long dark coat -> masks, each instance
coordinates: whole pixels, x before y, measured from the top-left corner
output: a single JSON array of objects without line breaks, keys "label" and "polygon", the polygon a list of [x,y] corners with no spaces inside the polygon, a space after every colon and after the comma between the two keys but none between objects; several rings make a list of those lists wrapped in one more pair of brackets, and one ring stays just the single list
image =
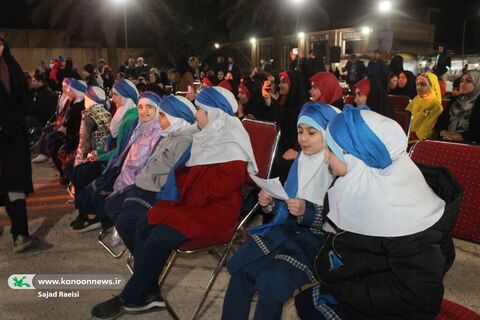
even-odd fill
[{"label": "long dark coat", "polygon": [[33,192],[32,175],[30,157],[27,141],[27,135],[25,125],[25,119],[29,111],[26,80],[23,71],[19,65],[11,55],[7,44],[4,40],[4,49],[2,57],[8,66],[9,72],[11,92],[9,94],[4,84],[0,80],[0,189],[0,204],[3,204],[4,197],[2,196],[7,192],[23,192],[28,193]]}]

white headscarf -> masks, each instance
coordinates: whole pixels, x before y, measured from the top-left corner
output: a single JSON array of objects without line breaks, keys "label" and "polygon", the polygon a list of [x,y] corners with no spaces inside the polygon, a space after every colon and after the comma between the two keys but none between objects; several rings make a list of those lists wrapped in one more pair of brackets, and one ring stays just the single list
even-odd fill
[{"label": "white headscarf", "polygon": [[370,236],[393,237],[409,235],[425,230],[430,227],[440,219],[444,212],[445,202],[436,195],[428,185],[419,169],[408,156],[405,150],[406,140],[405,134],[401,127],[394,121],[369,110],[361,110],[361,116],[367,125],[384,144],[393,163],[384,169],[379,169],[367,166],[362,160],[348,153],[344,155],[348,171],[346,175],[338,178],[333,187],[328,191],[330,211],[327,217],[339,228],[347,231]]},{"label": "white headscarf", "polygon": [[207,94],[211,90],[216,90],[227,100],[233,113],[237,112],[238,104],[235,98],[231,92],[221,87],[210,87],[204,89],[198,94],[196,104],[208,113],[208,123],[201,131],[193,135],[193,139],[190,159],[186,163],[187,166],[191,166],[222,163],[238,160],[247,161],[249,174],[255,175],[258,171],[249,136],[238,118],[230,115],[213,105],[209,106],[199,102],[203,95]]}]

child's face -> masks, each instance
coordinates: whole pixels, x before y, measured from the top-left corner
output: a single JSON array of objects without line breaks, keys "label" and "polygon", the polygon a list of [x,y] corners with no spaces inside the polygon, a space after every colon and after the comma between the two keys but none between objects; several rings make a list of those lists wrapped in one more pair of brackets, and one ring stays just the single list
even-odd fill
[{"label": "child's face", "polygon": [[311,83],[311,88],[309,92],[311,97],[311,100],[314,101],[319,101],[320,98],[322,94],[319,88],[313,83]]},{"label": "child's face", "polygon": [[366,105],[367,99],[367,97],[360,89],[356,88],[355,91],[355,97],[354,101],[357,106],[359,106]]},{"label": "child's face", "polygon": [[238,95],[239,103],[243,105],[247,104],[249,100],[248,97],[242,88],[240,86]]},{"label": "child's face", "polygon": [[68,96],[71,101],[75,101],[76,97],[76,95],[74,91],[69,89],[68,90]]},{"label": "child's face", "polygon": [[206,111],[198,107],[195,116],[195,117],[197,121],[197,125],[199,129],[203,129],[208,123],[208,116]]},{"label": "child's face", "polygon": [[428,94],[430,90],[429,89],[427,84],[424,79],[418,78],[416,81],[416,86],[417,94],[420,96],[424,96]]},{"label": "child's face", "polygon": [[329,163],[329,165],[332,171],[335,176],[345,176],[347,173],[347,165],[343,162],[332,152],[328,146],[324,148],[325,156],[327,159]]},{"label": "child's face", "polygon": [[138,105],[138,110],[140,119],[142,122],[146,122],[150,121],[154,119],[156,114],[156,107],[148,104],[142,103]]},{"label": "child's face", "polygon": [[466,74],[462,76],[461,80],[460,89],[460,93],[463,94],[469,94],[473,92],[475,88],[472,77],[468,74]]},{"label": "child's face", "polygon": [[301,148],[304,154],[308,155],[312,155],[322,151],[324,145],[323,140],[323,135],[317,130],[305,124],[299,124],[297,127],[297,138]]},{"label": "child's face", "polygon": [[169,121],[167,116],[162,112],[160,112],[159,115],[159,121],[161,129],[163,130],[167,129],[171,125]]},{"label": "child's face", "polygon": [[122,99],[120,95],[115,91],[113,91],[112,98],[112,99],[114,103],[117,107],[118,108],[122,106]]}]

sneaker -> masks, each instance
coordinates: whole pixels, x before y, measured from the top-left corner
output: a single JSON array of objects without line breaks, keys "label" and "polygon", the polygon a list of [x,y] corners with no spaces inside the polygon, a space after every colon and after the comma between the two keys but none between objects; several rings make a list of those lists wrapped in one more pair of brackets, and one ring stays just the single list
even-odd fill
[{"label": "sneaker", "polygon": [[38,154],[33,160],[32,158],[32,163],[43,163],[48,161],[49,159],[49,157],[47,155],[43,154],[39,153],[41,154]]},{"label": "sneaker", "polygon": [[121,315],[123,312],[124,301],[118,295],[113,298],[102,303],[98,304],[93,307],[91,311],[91,315],[93,319],[102,320],[107,320],[114,319]]},{"label": "sneaker", "polygon": [[17,235],[17,236],[14,242],[13,248],[13,252],[18,253],[23,252],[37,247],[41,244],[38,238],[31,237],[22,235]]},{"label": "sneaker", "polygon": [[138,305],[127,303],[123,306],[123,309],[128,312],[137,313],[139,313],[149,311],[153,309],[165,308],[166,306],[165,302],[164,301],[161,297],[159,293],[155,294],[152,294],[148,295],[144,302],[140,305]]},{"label": "sneaker", "polygon": [[77,220],[79,221],[75,221],[72,226],[73,230],[80,233],[86,232],[94,230],[101,228],[101,224],[99,220],[97,218],[89,219],[88,216],[82,216]]}]

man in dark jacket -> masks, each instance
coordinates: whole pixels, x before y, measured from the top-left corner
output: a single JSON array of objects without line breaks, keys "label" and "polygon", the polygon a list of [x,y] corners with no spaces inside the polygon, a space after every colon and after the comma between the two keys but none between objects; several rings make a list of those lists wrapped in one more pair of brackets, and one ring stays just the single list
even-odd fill
[{"label": "man in dark jacket", "polygon": [[433,66],[433,71],[437,76],[438,78],[442,78],[442,77],[451,67],[451,58],[447,53],[446,47],[443,45],[439,45],[438,48],[438,53],[436,57],[436,61],[434,67]]},{"label": "man in dark jacket", "polygon": [[358,60],[358,58],[356,55],[352,55],[346,65],[344,69],[347,73],[347,83],[352,86],[353,85],[365,77],[366,71],[365,65],[364,65],[363,61]]},{"label": "man in dark jacket", "polygon": [[373,59],[369,61],[367,69],[367,75],[373,77],[377,78],[377,79],[381,84],[384,89],[386,88],[387,72],[385,62],[381,59],[379,50],[374,50],[373,57]]},{"label": "man in dark jacket", "polygon": [[39,240],[29,236],[26,206],[26,195],[33,191],[30,158],[27,142],[27,136],[25,128],[25,120],[28,110],[27,88],[24,74],[21,68],[11,55],[4,35],[0,33],[0,204],[4,205],[12,224],[10,230],[14,243],[13,252],[20,252],[38,246]]},{"label": "man in dark jacket", "polygon": [[35,74],[32,81],[32,85],[34,89],[33,103],[32,104],[31,113],[32,117],[37,121],[38,126],[43,128],[54,113],[55,112],[57,99],[52,91],[46,83],[45,78],[42,74]]}]

